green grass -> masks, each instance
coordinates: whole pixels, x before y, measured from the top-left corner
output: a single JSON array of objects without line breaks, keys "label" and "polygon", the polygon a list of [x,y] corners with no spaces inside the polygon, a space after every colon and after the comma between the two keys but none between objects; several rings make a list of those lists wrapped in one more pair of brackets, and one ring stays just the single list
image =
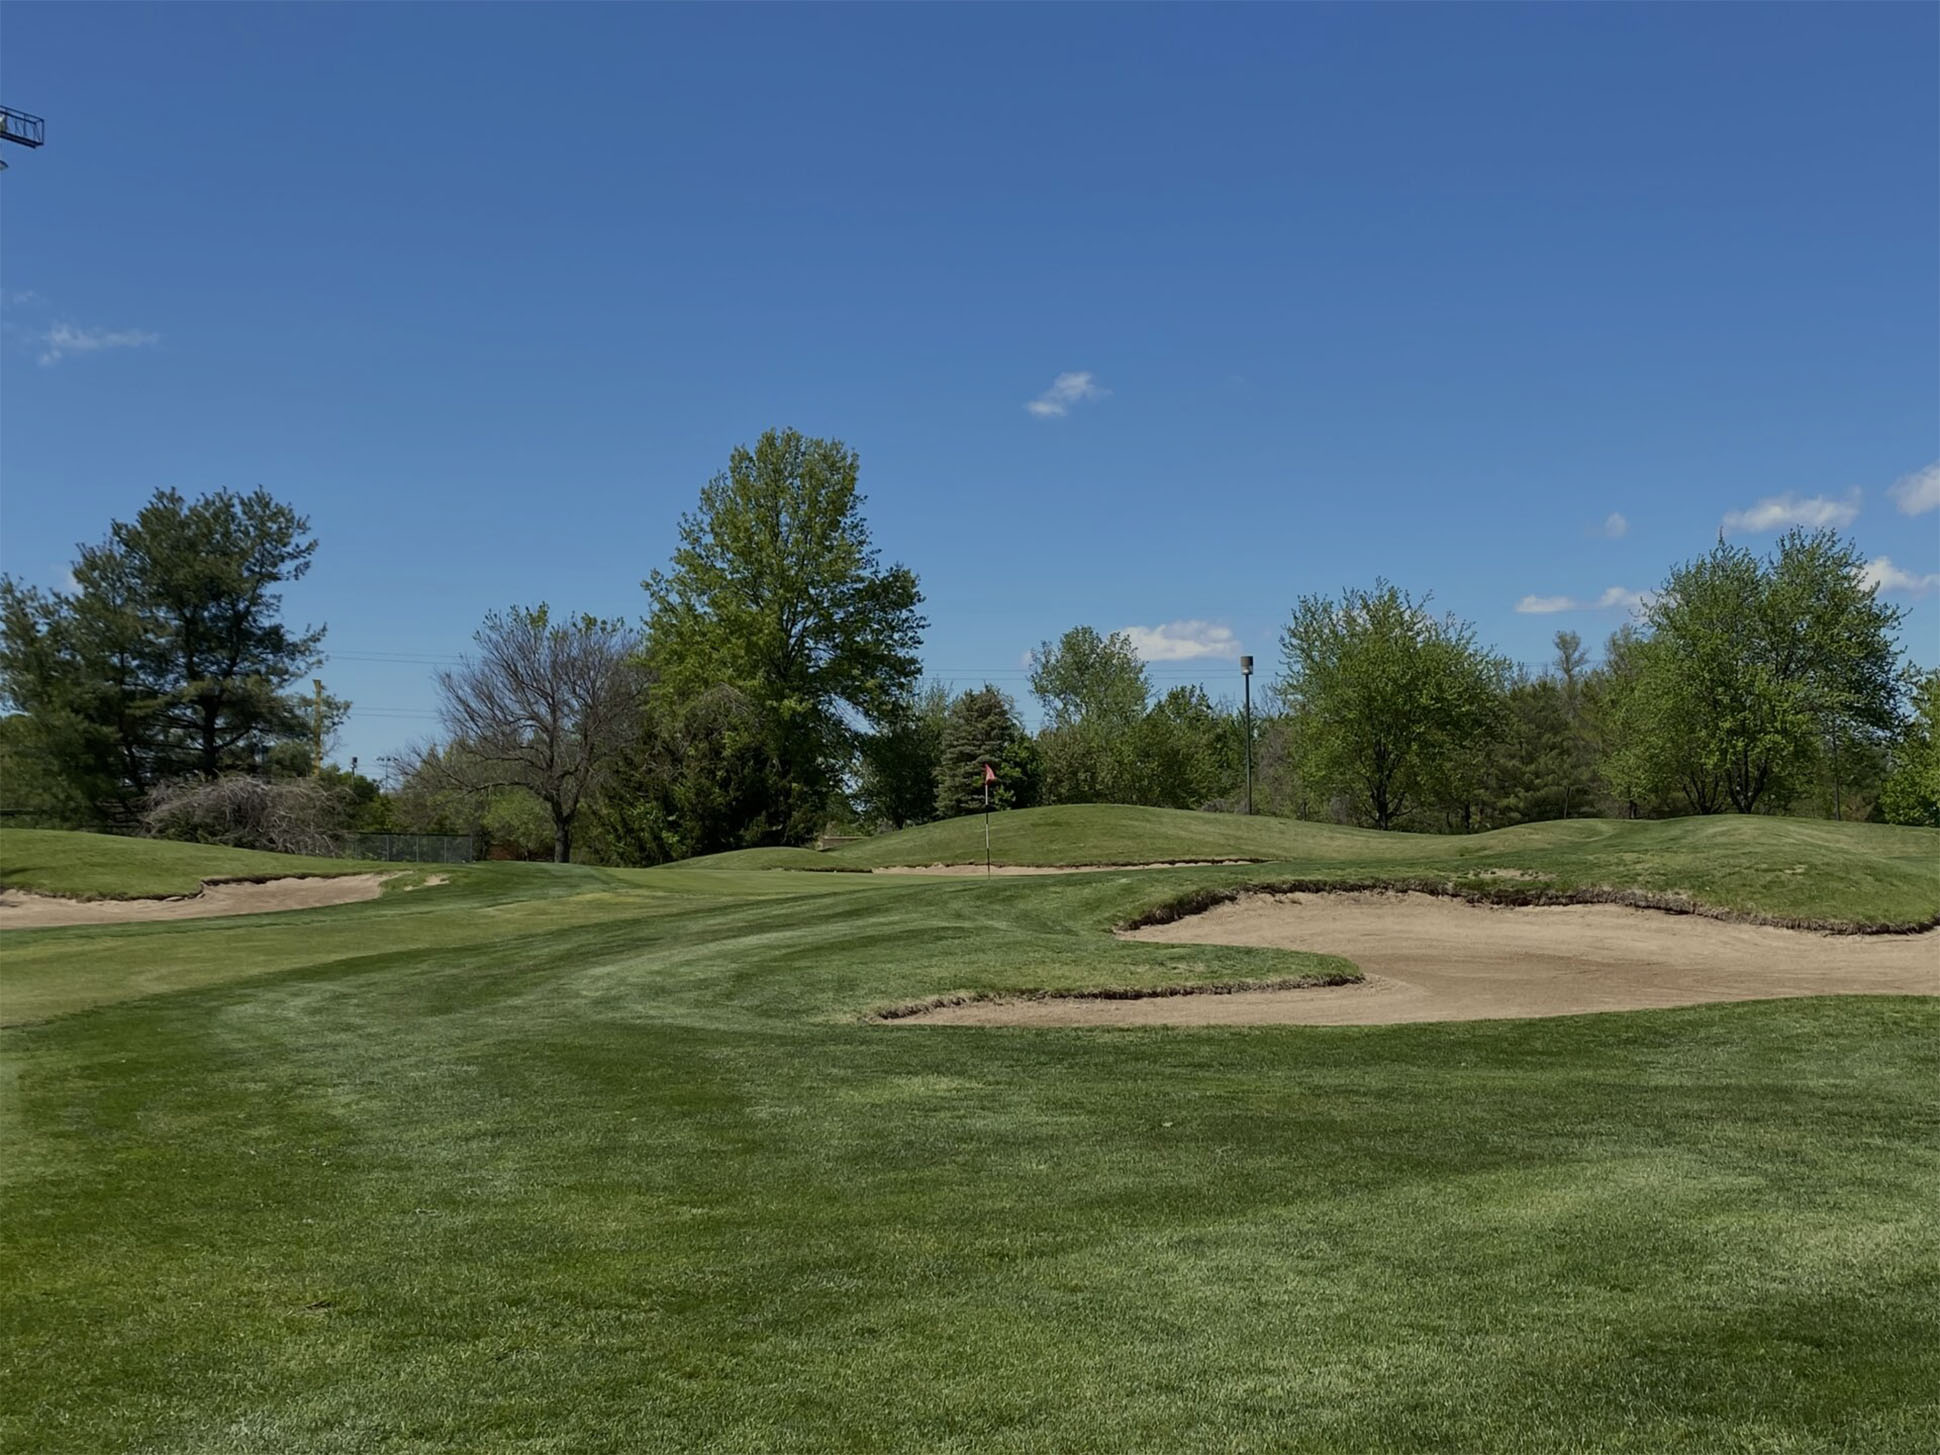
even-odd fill
[{"label": "green grass", "polygon": [[42,894],[85,899],[121,899],[194,895],[206,879],[265,879],[293,876],[328,876],[365,873],[385,866],[359,861],[286,855],[225,847],[99,834],[10,828],[0,831],[0,886]]},{"label": "green grass", "polygon": [[[1825,999],[1554,1020],[1408,1027],[1088,1031],[876,1027],[870,1008],[949,993],[1323,974],[1337,964],[1278,952],[1117,943],[1103,927],[1173,895],[1256,871],[1189,869],[984,882],[754,871],[744,856],[657,871],[470,865],[446,885],[336,909],[243,920],[8,933],[0,953],[7,1014],[31,991],[40,1013],[1,1033],[0,1448],[45,1451],[1128,1451],[1926,1451],[1940,1406],[1940,1001]],[[1693,825],[1561,825],[1461,841],[1282,839],[1272,873],[1527,865],[1561,877],[1849,913],[1934,912],[1934,837],[1762,820]],[[1105,810],[1092,845],[1054,820],[1043,836],[1092,861],[1125,841]]]},{"label": "green grass", "polygon": [[[1684,895],[1719,909],[1797,919],[1908,926],[1940,918],[1940,835],[1929,829],[1806,820],[1725,816],[1659,821],[1578,820],[1538,824],[1468,836],[1387,833],[1278,819],[1087,804],[992,815],[992,859],[999,864],[1036,866],[1247,858],[1269,867],[1232,869],[1226,877],[1234,883],[1304,874],[1345,878],[1473,878],[1504,869],[1539,873],[1557,891],[1609,888]],[[701,865],[831,869],[983,862],[982,822],[971,816],[874,838],[822,854],[799,850],[755,850],[697,862]]]}]

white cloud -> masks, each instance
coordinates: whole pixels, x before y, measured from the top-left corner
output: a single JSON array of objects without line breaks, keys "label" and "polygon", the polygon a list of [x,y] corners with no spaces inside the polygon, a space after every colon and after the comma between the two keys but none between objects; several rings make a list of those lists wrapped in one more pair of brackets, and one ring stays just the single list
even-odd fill
[{"label": "white cloud", "polygon": [[50,366],[67,357],[107,350],[151,346],[160,342],[159,334],[141,330],[111,330],[82,328],[64,322],[53,325],[37,338],[42,350],[38,362],[43,366]]},{"label": "white cloud", "polygon": [[1146,662],[1191,660],[1202,658],[1231,659],[1240,656],[1240,645],[1230,628],[1201,620],[1180,620],[1153,627],[1130,626],[1122,629],[1141,658]]},{"label": "white cloud", "polygon": [[1539,596],[1531,594],[1520,599],[1514,609],[1519,614],[1548,614],[1582,609],[1581,605],[1573,598],[1566,596]]},{"label": "white cloud", "polygon": [[1873,588],[1883,592],[1902,592],[1913,595],[1921,595],[1940,587],[1940,573],[1917,574],[1898,568],[1887,556],[1879,556],[1860,569],[1859,579],[1862,586]]},{"label": "white cloud", "polygon": [[1622,608],[1634,611],[1647,604],[1647,594],[1612,585],[1594,599],[1579,599],[1568,596],[1549,596],[1525,595],[1513,609],[1519,614],[1549,614],[1563,612],[1603,610]]},{"label": "white cloud", "polygon": [[1040,418],[1063,417],[1076,403],[1099,400],[1108,396],[1111,391],[1098,385],[1093,374],[1089,370],[1060,373],[1042,394],[1024,406],[1029,413]]},{"label": "white cloud", "polygon": [[1627,534],[1629,526],[1627,518],[1621,513],[1611,512],[1598,529],[1598,534],[1608,539],[1621,539]]},{"label": "white cloud", "polygon": [[1903,514],[1914,516],[1940,508],[1940,461],[1899,479],[1887,491]]},{"label": "white cloud", "polygon": [[1724,516],[1723,525],[1726,530],[1745,533],[1769,533],[1796,526],[1811,529],[1833,527],[1842,529],[1850,524],[1859,513],[1860,491],[1856,487],[1840,500],[1824,496],[1800,497],[1790,492],[1762,499],[1748,509],[1730,511]]}]

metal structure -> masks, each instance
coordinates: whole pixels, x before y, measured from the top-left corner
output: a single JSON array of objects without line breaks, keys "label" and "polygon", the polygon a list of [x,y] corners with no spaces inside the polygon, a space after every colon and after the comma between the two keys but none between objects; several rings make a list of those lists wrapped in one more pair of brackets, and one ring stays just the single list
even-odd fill
[{"label": "metal structure", "polygon": [[1245,769],[1243,813],[1250,816],[1253,811],[1252,786],[1252,762],[1253,740],[1250,693],[1250,682],[1253,671],[1254,658],[1249,655],[1242,655],[1239,659],[1243,680],[1244,704],[1244,753]]},{"label": "metal structure", "polygon": [[[45,123],[43,118],[5,106],[0,106],[0,139],[29,148],[38,148],[45,143]],[[0,169],[4,169],[7,163],[0,158]]]},{"label": "metal structure", "polygon": [[45,143],[45,123],[43,118],[5,106],[0,106],[0,139],[11,141],[30,148],[37,148]]}]

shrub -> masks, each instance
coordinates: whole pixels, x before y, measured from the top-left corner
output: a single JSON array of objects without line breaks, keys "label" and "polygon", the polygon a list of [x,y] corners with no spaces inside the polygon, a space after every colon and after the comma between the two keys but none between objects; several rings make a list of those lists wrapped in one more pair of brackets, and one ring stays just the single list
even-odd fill
[{"label": "shrub", "polygon": [[310,780],[275,781],[232,773],[212,780],[175,780],[150,791],[144,822],[147,833],[156,837],[288,853],[324,856],[339,854],[349,809],[345,793]]}]

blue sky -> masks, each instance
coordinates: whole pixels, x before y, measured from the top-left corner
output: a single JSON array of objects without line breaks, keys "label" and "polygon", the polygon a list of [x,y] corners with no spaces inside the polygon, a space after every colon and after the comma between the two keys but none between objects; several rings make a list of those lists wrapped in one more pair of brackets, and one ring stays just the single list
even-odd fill
[{"label": "blue sky", "polygon": [[1838,523],[1881,558],[1915,658],[1940,660],[1939,509],[1940,384],[1940,12],[1930,6],[1276,7],[115,7],[11,3],[0,36],[0,99],[48,119],[44,150],[7,149],[0,284],[0,568],[42,584],[156,489],[266,488],[307,512],[323,545],[288,614],[329,624],[328,687],[357,704],[337,749],[370,762],[432,727],[431,668],[461,651],[486,610],[516,601],[634,616],[702,482],[767,425],[841,437],[859,450],[878,543],[923,578],[934,675],[1024,692],[1022,654],[1073,624],[1144,629],[1158,678],[1235,691],[1238,649],[1270,674],[1292,600],[1385,576],[1476,623],[1484,640],[1534,663],[1560,627],[1598,643],[1673,562],[1706,550],[1721,526],[1760,549],[1789,518]]}]

